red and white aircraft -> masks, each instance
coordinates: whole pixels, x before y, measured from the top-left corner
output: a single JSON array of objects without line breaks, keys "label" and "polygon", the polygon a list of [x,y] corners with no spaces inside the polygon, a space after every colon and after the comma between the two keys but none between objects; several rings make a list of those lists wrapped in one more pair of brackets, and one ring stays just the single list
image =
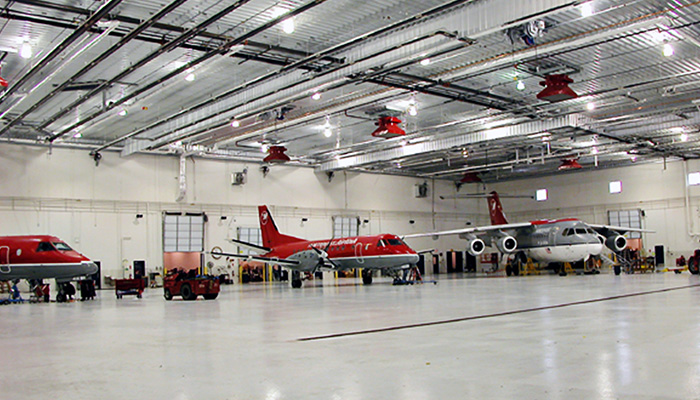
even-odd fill
[{"label": "red and white aircraft", "polygon": [[235,244],[262,253],[258,256],[214,252],[210,254],[241,258],[284,266],[292,270],[292,287],[300,288],[302,284],[301,272],[313,273],[322,268],[334,271],[361,268],[363,284],[372,284],[372,270],[383,270],[397,276],[401,270],[416,266],[419,260],[419,255],[402,241],[397,235],[383,234],[372,236],[362,236],[313,241],[280,234],[267,207],[259,206],[259,217],[263,246],[253,244],[233,239],[228,239]]},{"label": "red and white aircraft", "polygon": [[[432,236],[435,240],[442,235],[456,234],[468,241],[468,253],[474,256],[480,255],[485,249],[486,245],[494,245],[501,253],[510,254],[515,253],[520,261],[525,261],[529,258],[544,263],[559,263],[585,261],[592,255],[600,255],[604,245],[616,253],[626,248],[628,239],[621,235],[628,231],[643,232],[654,232],[649,230],[607,225],[589,224],[575,218],[548,220],[541,220],[519,223],[507,223],[498,194],[494,191],[487,196],[491,223],[493,225],[429,233],[405,235],[404,238]],[[516,270],[509,271],[507,266],[507,274],[520,272]]]},{"label": "red and white aircraft", "polygon": [[0,280],[31,279],[56,279],[59,287],[59,293],[57,298],[60,302],[62,292],[60,283],[65,283],[75,277],[92,275],[98,271],[97,265],[89,259],[71,248],[63,241],[57,237],[45,235],[31,235],[27,236],[0,236]]}]

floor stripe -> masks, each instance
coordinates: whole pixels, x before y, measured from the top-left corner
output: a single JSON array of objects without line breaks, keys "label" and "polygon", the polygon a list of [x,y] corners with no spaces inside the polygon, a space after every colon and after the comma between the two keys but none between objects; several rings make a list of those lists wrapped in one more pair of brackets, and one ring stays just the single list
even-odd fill
[{"label": "floor stripe", "polygon": [[700,287],[700,283],[691,285],[661,289],[650,291],[633,293],[573,302],[533,308],[501,312],[497,313],[465,317],[420,323],[373,329],[347,332],[316,336],[306,337],[296,339],[296,341],[303,342],[369,334],[423,327],[461,322],[499,317],[504,316],[561,308],[579,305],[608,301],[620,299],[686,289]]}]

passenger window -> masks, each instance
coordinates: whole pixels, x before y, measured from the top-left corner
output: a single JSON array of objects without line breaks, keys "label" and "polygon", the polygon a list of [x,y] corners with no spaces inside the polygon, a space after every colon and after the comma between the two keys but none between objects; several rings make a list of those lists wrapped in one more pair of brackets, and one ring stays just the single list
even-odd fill
[{"label": "passenger window", "polygon": [[37,252],[53,251],[55,250],[53,246],[50,242],[41,242],[38,247],[37,250]]}]

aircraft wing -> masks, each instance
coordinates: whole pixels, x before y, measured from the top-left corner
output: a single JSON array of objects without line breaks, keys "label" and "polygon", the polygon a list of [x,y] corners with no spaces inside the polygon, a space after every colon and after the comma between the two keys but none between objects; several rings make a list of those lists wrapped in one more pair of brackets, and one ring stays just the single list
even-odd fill
[{"label": "aircraft wing", "polygon": [[529,222],[524,222],[522,223],[516,223],[484,226],[480,227],[464,228],[460,229],[427,233],[410,234],[402,237],[405,238],[428,237],[436,239],[440,236],[445,235],[475,234],[473,235],[487,234],[491,232],[508,230],[522,228],[530,227],[533,225]]},{"label": "aircraft wing", "polygon": [[636,232],[651,233],[656,232],[652,230],[635,228],[616,226],[608,225],[592,224],[588,223],[586,224],[597,232],[597,233],[605,235],[605,231],[614,231],[623,234],[627,232]]},{"label": "aircraft wing", "polygon": [[244,248],[262,253],[266,253],[271,251],[272,249],[265,247],[246,242],[235,239],[229,238],[227,240],[236,245]]},{"label": "aircraft wing", "polygon": [[279,265],[289,267],[294,267],[300,265],[300,261],[273,257],[269,257],[257,256],[238,254],[219,252],[207,252],[207,254],[237,258],[252,261],[256,261]]}]

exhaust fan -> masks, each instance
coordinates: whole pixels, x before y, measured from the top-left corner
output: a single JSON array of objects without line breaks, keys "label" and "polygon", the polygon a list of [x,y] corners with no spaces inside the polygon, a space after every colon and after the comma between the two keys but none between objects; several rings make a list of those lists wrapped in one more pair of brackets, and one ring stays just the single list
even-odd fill
[{"label": "exhaust fan", "polygon": [[578,97],[578,95],[567,85],[574,82],[567,74],[554,74],[545,76],[545,81],[541,81],[540,85],[545,87],[536,97],[539,99],[548,101],[552,103],[567,100]]},{"label": "exhaust fan", "polygon": [[377,123],[374,124],[379,126],[372,134],[372,136],[377,137],[388,139],[400,136],[405,136],[406,132],[397,125],[403,121],[395,117],[389,116],[382,116]]},{"label": "exhaust fan", "polygon": [[277,164],[284,163],[290,161],[290,158],[284,153],[287,149],[283,146],[271,146],[268,150],[268,155],[262,161],[273,164]]}]

